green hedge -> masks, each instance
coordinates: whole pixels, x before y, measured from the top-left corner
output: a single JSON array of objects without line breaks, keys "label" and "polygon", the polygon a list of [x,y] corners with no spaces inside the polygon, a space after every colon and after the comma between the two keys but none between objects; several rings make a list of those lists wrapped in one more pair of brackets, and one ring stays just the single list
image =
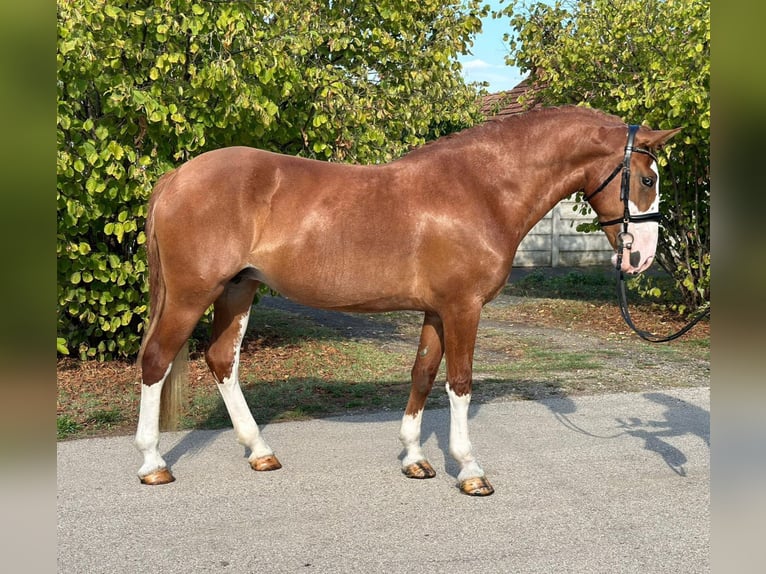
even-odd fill
[{"label": "green hedge", "polygon": [[150,188],[163,172],[206,150],[231,145],[246,145],[333,161],[380,162],[389,160],[411,147],[449,131],[470,125],[478,119],[475,90],[464,85],[456,55],[465,51],[486,10],[476,0],[455,4],[426,0],[403,9],[395,0],[320,2],[310,0],[249,2],[109,1],[80,0],[58,3],[57,86],[58,93],[57,164],[58,352],[88,358],[129,357],[137,352],[147,311],[143,225]]}]

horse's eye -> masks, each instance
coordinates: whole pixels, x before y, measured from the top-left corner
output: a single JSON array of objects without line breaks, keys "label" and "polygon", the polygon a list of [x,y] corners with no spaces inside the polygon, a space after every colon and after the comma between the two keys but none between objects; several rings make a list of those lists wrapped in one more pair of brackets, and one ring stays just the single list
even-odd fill
[{"label": "horse's eye", "polygon": [[654,179],[651,177],[646,177],[646,176],[641,178],[641,181],[644,186],[648,187],[652,187],[654,183]]}]

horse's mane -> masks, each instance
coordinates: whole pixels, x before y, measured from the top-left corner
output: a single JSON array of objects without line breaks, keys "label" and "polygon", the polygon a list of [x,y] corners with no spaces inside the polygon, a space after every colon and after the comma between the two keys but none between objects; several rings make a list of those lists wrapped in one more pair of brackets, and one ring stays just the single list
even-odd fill
[{"label": "horse's mane", "polygon": [[576,116],[582,121],[599,125],[617,125],[625,123],[619,117],[611,115],[596,109],[570,105],[565,106],[536,108],[523,113],[495,118],[457,132],[440,137],[410,151],[401,158],[416,157],[451,147],[458,147],[472,142],[478,139],[482,139],[493,136],[500,136],[509,130],[523,130],[551,117],[564,119],[571,116]]}]

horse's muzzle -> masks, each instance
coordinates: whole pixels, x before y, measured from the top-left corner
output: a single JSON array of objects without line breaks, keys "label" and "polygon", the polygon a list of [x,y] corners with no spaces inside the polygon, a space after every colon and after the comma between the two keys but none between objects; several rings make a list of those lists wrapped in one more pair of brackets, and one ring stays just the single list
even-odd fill
[{"label": "horse's muzzle", "polygon": [[[624,250],[620,270],[625,273],[633,275],[636,275],[641,273],[648,269],[654,262],[654,256],[652,255],[643,260],[642,260],[640,251],[634,251]],[[612,264],[616,267],[618,258],[616,252],[612,257]]]}]

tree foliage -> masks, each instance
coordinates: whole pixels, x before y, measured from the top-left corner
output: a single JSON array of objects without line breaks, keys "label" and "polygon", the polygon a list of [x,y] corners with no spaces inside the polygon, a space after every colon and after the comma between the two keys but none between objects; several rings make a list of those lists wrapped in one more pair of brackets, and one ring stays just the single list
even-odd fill
[{"label": "tree foliage", "polygon": [[455,56],[466,51],[487,10],[478,0],[456,1],[346,0],[188,1],[166,0],[59,0],[57,56],[58,121],[57,126],[57,164],[58,352],[101,358],[129,356],[137,352],[147,308],[143,227],[150,188],[163,172],[206,150],[231,145],[246,145],[333,161],[382,162],[443,133],[470,125],[479,119],[475,91],[465,85]]},{"label": "tree foliage", "polygon": [[[547,105],[575,104],[586,105],[619,115],[628,123],[644,123],[656,129],[683,127],[682,133],[671,141],[660,154],[662,195],[661,211],[666,219],[657,255],[658,263],[673,276],[684,295],[685,306],[696,307],[709,300],[710,278],[710,183],[709,170],[710,148],[710,6],[706,0],[586,0],[525,6],[523,0],[515,0],[501,12],[511,17],[510,52],[507,62],[531,73],[533,97]],[[649,284],[643,291],[657,293],[657,287]]]}]

